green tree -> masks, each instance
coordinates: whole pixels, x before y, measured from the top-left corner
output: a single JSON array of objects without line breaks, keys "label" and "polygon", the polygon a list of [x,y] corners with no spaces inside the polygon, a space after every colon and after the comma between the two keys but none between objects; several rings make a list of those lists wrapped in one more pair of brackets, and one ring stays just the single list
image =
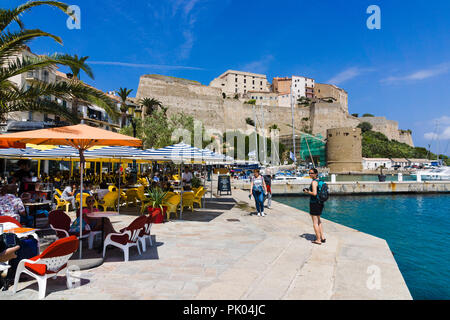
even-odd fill
[{"label": "green tree", "polygon": [[353,113],[352,116],[358,118],[359,116],[359,114],[357,113]]},{"label": "green tree", "polygon": [[243,103],[246,104],[255,105],[256,104],[256,100],[255,99],[251,99]]},{"label": "green tree", "polygon": [[[102,106],[113,105],[112,101],[100,91],[72,80],[66,82],[48,83],[37,80],[31,81],[29,87],[24,86],[20,88],[9,79],[13,77],[25,73],[44,69],[60,65],[64,65],[82,70],[89,74],[91,69],[82,61],[77,61],[69,55],[55,54],[51,56],[42,55],[33,58],[19,57],[31,41],[38,38],[50,38],[62,45],[62,38],[38,29],[26,29],[21,17],[34,8],[41,6],[48,6],[56,8],[66,13],[68,5],[58,1],[29,1],[13,9],[0,9],[0,116],[4,120],[9,112],[26,111],[55,114],[72,123],[79,123],[80,119],[78,114],[51,99],[41,98],[53,96],[64,100],[69,99],[78,99],[89,102],[93,101],[97,102]],[[20,29],[12,31],[14,24]]]},{"label": "green tree", "polygon": [[252,125],[250,126],[255,126],[255,123],[253,119],[252,121],[252,119],[248,117],[248,118],[245,119],[247,124]]},{"label": "green tree", "polygon": [[376,117],[374,115],[369,113],[365,113],[365,115],[364,113],[362,117]]},{"label": "green tree", "polygon": [[[144,115],[148,116],[152,116],[153,112],[159,107],[162,107],[162,103],[158,100],[154,98],[149,98],[147,97],[142,99],[138,102],[144,107]],[[167,108],[163,109],[167,112]]]},{"label": "green tree", "polygon": [[356,127],[361,129],[362,133],[364,133],[368,131],[372,130],[373,127],[372,124],[371,124],[367,122],[363,122],[361,123]]},{"label": "green tree", "polygon": [[134,89],[121,88],[120,87],[118,91],[116,91],[121,100],[120,106],[121,116],[121,128],[125,126],[127,114],[128,109],[128,105],[126,104],[126,100],[133,90]]}]

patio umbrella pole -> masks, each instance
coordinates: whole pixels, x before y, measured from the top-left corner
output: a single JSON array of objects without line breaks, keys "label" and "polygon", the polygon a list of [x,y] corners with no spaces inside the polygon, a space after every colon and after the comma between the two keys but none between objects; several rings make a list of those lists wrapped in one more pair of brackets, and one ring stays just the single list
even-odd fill
[{"label": "patio umbrella pole", "polygon": [[80,211],[79,222],[80,234],[79,243],[80,241],[79,249],[80,247],[79,255],[79,259],[83,258],[82,257],[82,214],[83,194],[83,175],[85,159],[84,158],[84,151],[83,149],[79,149],[80,161]]},{"label": "patio umbrella pole", "polygon": [[121,192],[120,194],[121,180],[121,170],[120,170],[122,166],[121,158],[120,157],[119,170],[119,174],[118,191],[118,213],[120,213],[120,200]]}]

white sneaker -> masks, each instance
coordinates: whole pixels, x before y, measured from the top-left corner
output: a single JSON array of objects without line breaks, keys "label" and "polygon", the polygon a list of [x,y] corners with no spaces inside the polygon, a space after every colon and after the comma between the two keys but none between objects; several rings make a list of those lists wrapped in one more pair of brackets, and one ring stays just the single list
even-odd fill
[{"label": "white sneaker", "polygon": [[265,213],[261,213],[261,217],[262,215],[263,217],[267,215]]},{"label": "white sneaker", "polygon": [[261,216],[261,213],[259,211],[257,215],[260,216]]}]

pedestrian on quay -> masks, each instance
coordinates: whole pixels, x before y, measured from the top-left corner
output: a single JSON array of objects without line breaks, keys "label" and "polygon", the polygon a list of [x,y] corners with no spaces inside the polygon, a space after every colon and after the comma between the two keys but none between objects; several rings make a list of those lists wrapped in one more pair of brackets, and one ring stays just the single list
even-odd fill
[{"label": "pedestrian on quay", "polygon": [[260,171],[257,169],[254,170],[254,175],[251,179],[250,194],[250,198],[252,194],[253,195],[255,202],[256,207],[258,214],[258,216],[265,216],[264,211],[264,197],[267,192],[266,184],[265,183],[264,178],[260,175]]},{"label": "pedestrian on quay", "polygon": [[324,203],[320,202],[318,196],[319,182],[318,176],[318,171],[315,167],[309,170],[309,174],[312,180],[311,184],[308,190],[306,187],[303,192],[310,195],[310,214],[313,222],[313,226],[316,237],[316,240],[311,242],[320,245],[326,242],[323,233],[323,229],[320,217],[324,208]]},{"label": "pedestrian on quay", "polygon": [[267,169],[264,173],[263,177],[264,179],[267,191],[266,195],[265,200],[267,199],[267,207],[269,210],[271,206],[272,196],[271,185],[272,177],[270,169]]}]

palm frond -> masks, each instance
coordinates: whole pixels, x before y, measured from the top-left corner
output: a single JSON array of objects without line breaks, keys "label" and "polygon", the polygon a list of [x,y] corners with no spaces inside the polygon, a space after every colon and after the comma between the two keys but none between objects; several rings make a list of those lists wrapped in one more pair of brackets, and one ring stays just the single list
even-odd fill
[{"label": "palm frond", "polygon": [[2,32],[13,22],[17,23],[21,29],[24,28],[24,23],[20,20],[20,16],[27,12],[33,8],[38,6],[42,6],[47,5],[59,9],[65,13],[71,15],[67,13],[68,5],[59,1],[36,1],[32,0],[13,9],[8,10],[3,8],[0,12],[0,31]]},{"label": "palm frond", "polygon": [[0,65],[4,64],[10,56],[15,55],[23,51],[24,48],[30,41],[40,37],[49,37],[61,44],[62,44],[61,38],[52,34],[43,31],[38,29],[34,29],[30,30],[23,30],[16,32],[2,32],[0,36]]}]

